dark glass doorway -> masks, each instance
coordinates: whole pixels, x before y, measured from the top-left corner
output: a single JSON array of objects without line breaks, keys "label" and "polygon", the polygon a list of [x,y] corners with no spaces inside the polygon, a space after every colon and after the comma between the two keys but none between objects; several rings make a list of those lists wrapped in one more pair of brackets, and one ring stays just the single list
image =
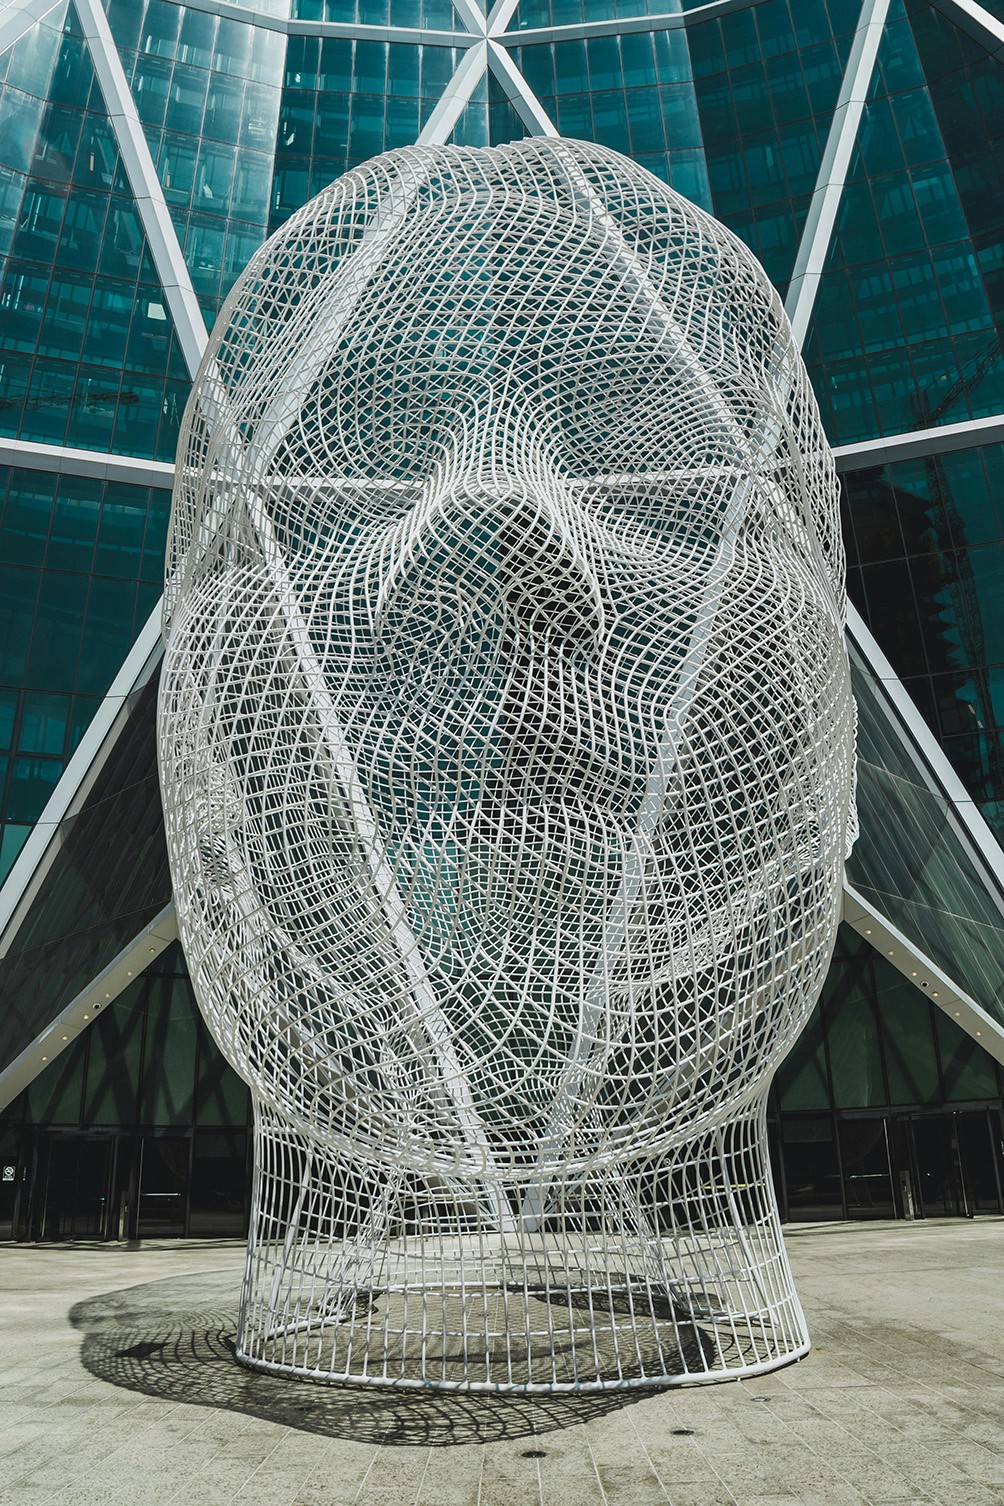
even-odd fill
[{"label": "dark glass doorway", "polygon": [[937,1117],[912,1119],[912,1125],[916,1174],[915,1198],[917,1214],[922,1217],[963,1216],[968,1213],[960,1166],[954,1120],[956,1115],[942,1115]]},{"label": "dark glass doorway", "polygon": [[1002,1134],[1002,1115],[996,1110],[972,1112],[958,1112],[955,1116],[958,1147],[969,1212],[973,1214],[1004,1212],[1004,1138]]},{"label": "dark glass doorway", "polygon": [[40,1237],[46,1240],[102,1239],[109,1237],[109,1199],[115,1147],[113,1136],[51,1135],[42,1149],[45,1160],[45,1175]]},{"label": "dark glass doorway", "polygon": [[839,1145],[848,1219],[891,1218],[896,1216],[886,1124],[885,1118],[855,1118],[841,1119],[838,1128]]},{"label": "dark glass doorway", "polygon": [[186,1231],[186,1225],[191,1154],[191,1140],[186,1137],[145,1135],[142,1142],[139,1182],[138,1214],[136,1232],[139,1238],[182,1237]]},{"label": "dark glass doorway", "polygon": [[1001,1116],[997,1110],[975,1110],[926,1115],[896,1116],[891,1125],[903,1205],[900,1212],[909,1214],[907,1188],[911,1198],[914,1217],[964,1217],[1003,1212],[1004,1150],[1001,1141]]}]

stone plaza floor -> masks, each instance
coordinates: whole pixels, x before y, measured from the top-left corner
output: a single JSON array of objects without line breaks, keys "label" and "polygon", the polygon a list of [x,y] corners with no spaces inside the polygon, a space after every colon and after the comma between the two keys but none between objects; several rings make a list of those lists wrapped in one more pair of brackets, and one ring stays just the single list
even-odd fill
[{"label": "stone plaza floor", "polygon": [[229,1348],[243,1248],[232,1242],[150,1242],[139,1246],[0,1246],[0,1506],[452,1506],[793,1506],[853,1506],[916,1502],[984,1506],[1004,1500],[1004,1218],[973,1221],[797,1225],[787,1228],[790,1255],[816,1347],[804,1361],[765,1378],[690,1389],[572,1398],[469,1397],[318,1386],[249,1373],[235,1364]]}]

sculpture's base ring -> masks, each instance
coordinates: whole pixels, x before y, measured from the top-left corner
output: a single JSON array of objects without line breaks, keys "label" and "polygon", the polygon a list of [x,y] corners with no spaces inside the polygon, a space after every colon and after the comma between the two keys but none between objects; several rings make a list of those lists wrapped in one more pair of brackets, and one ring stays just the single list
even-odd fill
[{"label": "sculpture's base ring", "polygon": [[810,1344],[785,1254],[764,1143],[762,1103],[748,1117],[663,1156],[571,1185],[527,1189],[526,1184],[429,1184],[403,1175],[388,1180],[303,1142],[286,1126],[258,1110],[255,1208],[238,1334],[237,1358],[251,1368],[331,1382],[530,1394],[673,1385],[762,1374],[804,1356]]}]

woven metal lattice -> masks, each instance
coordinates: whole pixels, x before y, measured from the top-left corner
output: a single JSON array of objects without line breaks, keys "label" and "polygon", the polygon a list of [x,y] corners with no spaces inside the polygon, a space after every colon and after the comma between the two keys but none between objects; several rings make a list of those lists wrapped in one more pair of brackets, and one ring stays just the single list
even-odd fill
[{"label": "woven metal lattice", "polygon": [[256,255],[222,310],[185,416],[174,501],[160,723],[165,811],[181,933],[199,1002],[222,1049],[252,1088],[256,1118],[254,1209],[238,1353],[252,1364],[326,1379],[534,1390],[659,1383],[756,1372],[803,1353],[808,1341],[782,1244],[764,1145],[768,1079],[812,1009],[831,955],[853,799],[853,711],[842,639],[843,590],[834,469],[778,297],[749,251],[715,221],[618,154],[572,141],[534,139],[495,149],[411,148],[351,171],[295,215]]}]

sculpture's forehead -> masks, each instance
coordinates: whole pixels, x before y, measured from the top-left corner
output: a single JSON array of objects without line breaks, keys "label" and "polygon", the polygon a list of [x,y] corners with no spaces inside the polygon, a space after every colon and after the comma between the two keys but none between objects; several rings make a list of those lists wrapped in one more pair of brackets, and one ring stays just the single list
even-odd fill
[{"label": "sculpture's forehead", "polygon": [[419,474],[423,456],[439,455],[473,411],[531,409],[549,436],[552,456],[570,444],[577,453],[559,459],[573,474],[619,467],[636,471],[650,459],[662,467],[681,433],[706,434],[698,453],[722,447],[721,428],[708,392],[740,372],[744,404],[759,378],[748,352],[759,343],[768,349],[779,336],[779,305],[763,273],[725,229],[631,163],[613,169],[560,142],[551,150],[398,153],[347,176],[291,221],[286,234],[271,244],[237,304],[223,354],[272,345],[286,365],[250,382],[265,415],[275,410],[265,379],[303,397],[301,412],[309,447],[377,475]]}]

